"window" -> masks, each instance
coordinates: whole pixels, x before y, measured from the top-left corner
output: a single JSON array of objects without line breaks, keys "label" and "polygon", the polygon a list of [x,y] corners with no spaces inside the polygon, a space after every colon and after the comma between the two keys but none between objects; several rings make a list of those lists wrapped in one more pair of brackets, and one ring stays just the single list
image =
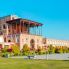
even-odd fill
[{"label": "window", "polygon": [[17,39],[17,42],[19,42],[19,39]]},{"label": "window", "polygon": [[2,35],[3,34],[0,30],[0,35]]},{"label": "window", "polygon": [[2,30],[1,26],[0,25],[0,30]]},{"label": "window", "polygon": [[16,42],[18,43],[20,41],[19,36],[20,35],[16,35]]},{"label": "window", "polygon": [[2,49],[2,44],[0,44],[0,49]]},{"label": "window", "polygon": [[16,38],[16,43],[19,43],[19,38]]},{"label": "window", "polygon": [[4,42],[6,42],[6,36],[4,39]]},{"label": "window", "polygon": [[4,29],[6,29],[6,25],[4,23],[3,28]]}]

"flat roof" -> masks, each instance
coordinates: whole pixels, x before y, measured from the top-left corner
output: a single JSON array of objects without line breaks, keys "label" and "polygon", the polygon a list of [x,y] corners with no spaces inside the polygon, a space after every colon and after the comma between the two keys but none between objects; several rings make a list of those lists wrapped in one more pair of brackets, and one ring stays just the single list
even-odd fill
[{"label": "flat roof", "polygon": [[19,23],[21,22],[19,21],[24,22],[27,24],[32,24],[36,26],[42,26],[44,24],[41,23],[30,20],[26,19],[18,18],[19,19],[15,19],[8,21],[5,22],[9,23],[13,23],[17,22]]}]

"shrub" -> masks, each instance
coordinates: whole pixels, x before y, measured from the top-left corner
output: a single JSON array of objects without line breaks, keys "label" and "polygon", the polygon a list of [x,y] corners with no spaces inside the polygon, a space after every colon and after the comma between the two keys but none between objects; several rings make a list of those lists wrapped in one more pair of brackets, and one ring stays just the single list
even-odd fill
[{"label": "shrub", "polygon": [[29,53],[29,55],[35,55],[36,54],[34,50],[33,52],[32,49]]},{"label": "shrub", "polygon": [[6,52],[2,53],[3,54],[0,56],[5,57],[7,58],[10,57],[10,53]]},{"label": "shrub", "polygon": [[4,57],[8,57],[8,54],[10,57],[10,53],[11,51],[8,46],[5,46],[1,51],[1,56]]}]

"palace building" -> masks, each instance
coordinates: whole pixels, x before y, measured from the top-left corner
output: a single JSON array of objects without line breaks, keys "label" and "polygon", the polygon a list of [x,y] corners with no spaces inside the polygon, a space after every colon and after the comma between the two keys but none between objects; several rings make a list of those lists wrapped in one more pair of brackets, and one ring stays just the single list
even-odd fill
[{"label": "palace building", "polygon": [[37,49],[39,47],[37,46],[45,47],[51,44],[57,46],[69,46],[69,41],[61,40],[49,39],[43,38],[42,33],[42,28],[43,24],[33,21],[26,19],[21,18],[15,15],[7,15],[9,16],[0,17],[0,49],[6,47],[4,46],[9,46],[9,47],[15,44],[17,44],[19,46],[20,50],[22,49],[24,44],[29,44],[27,45],[31,48],[33,48]]},{"label": "palace building", "polygon": [[4,48],[4,46],[11,46],[12,44],[16,44],[21,47],[19,48],[22,49],[24,44],[28,44],[28,46],[30,46],[32,48],[37,48],[37,46],[42,46],[42,39],[43,41],[42,32],[42,26],[43,24],[29,20],[25,19],[23,19],[15,15],[8,15],[10,16],[1,17],[0,20],[0,48]]}]

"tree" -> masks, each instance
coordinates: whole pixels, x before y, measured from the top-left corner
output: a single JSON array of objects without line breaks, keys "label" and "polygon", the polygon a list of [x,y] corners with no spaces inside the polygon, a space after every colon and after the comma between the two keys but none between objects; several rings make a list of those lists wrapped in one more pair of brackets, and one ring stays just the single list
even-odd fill
[{"label": "tree", "polygon": [[39,55],[42,53],[42,48],[39,46],[38,45],[37,52]]},{"label": "tree", "polygon": [[49,45],[49,50],[48,48],[49,53],[54,53],[55,49],[53,46],[54,45]]},{"label": "tree", "polygon": [[22,53],[23,51],[23,55],[28,55],[30,51],[30,49],[27,44],[24,44],[23,46]]},{"label": "tree", "polygon": [[7,48],[8,50],[9,48],[10,47],[6,46],[2,49],[2,53],[3,53],[7,52]]},{"label": "tree", "polygon": [[19,55],[20,54],[20,50],[18,46],[17,45],[14,45],[10,48],[12,48],[12,53],[13,51],[14,55]]},{"label": "tree", "polygon": [[68,53],[69,51],[68,47],[64,46],[63,47],[63,53]]}]

